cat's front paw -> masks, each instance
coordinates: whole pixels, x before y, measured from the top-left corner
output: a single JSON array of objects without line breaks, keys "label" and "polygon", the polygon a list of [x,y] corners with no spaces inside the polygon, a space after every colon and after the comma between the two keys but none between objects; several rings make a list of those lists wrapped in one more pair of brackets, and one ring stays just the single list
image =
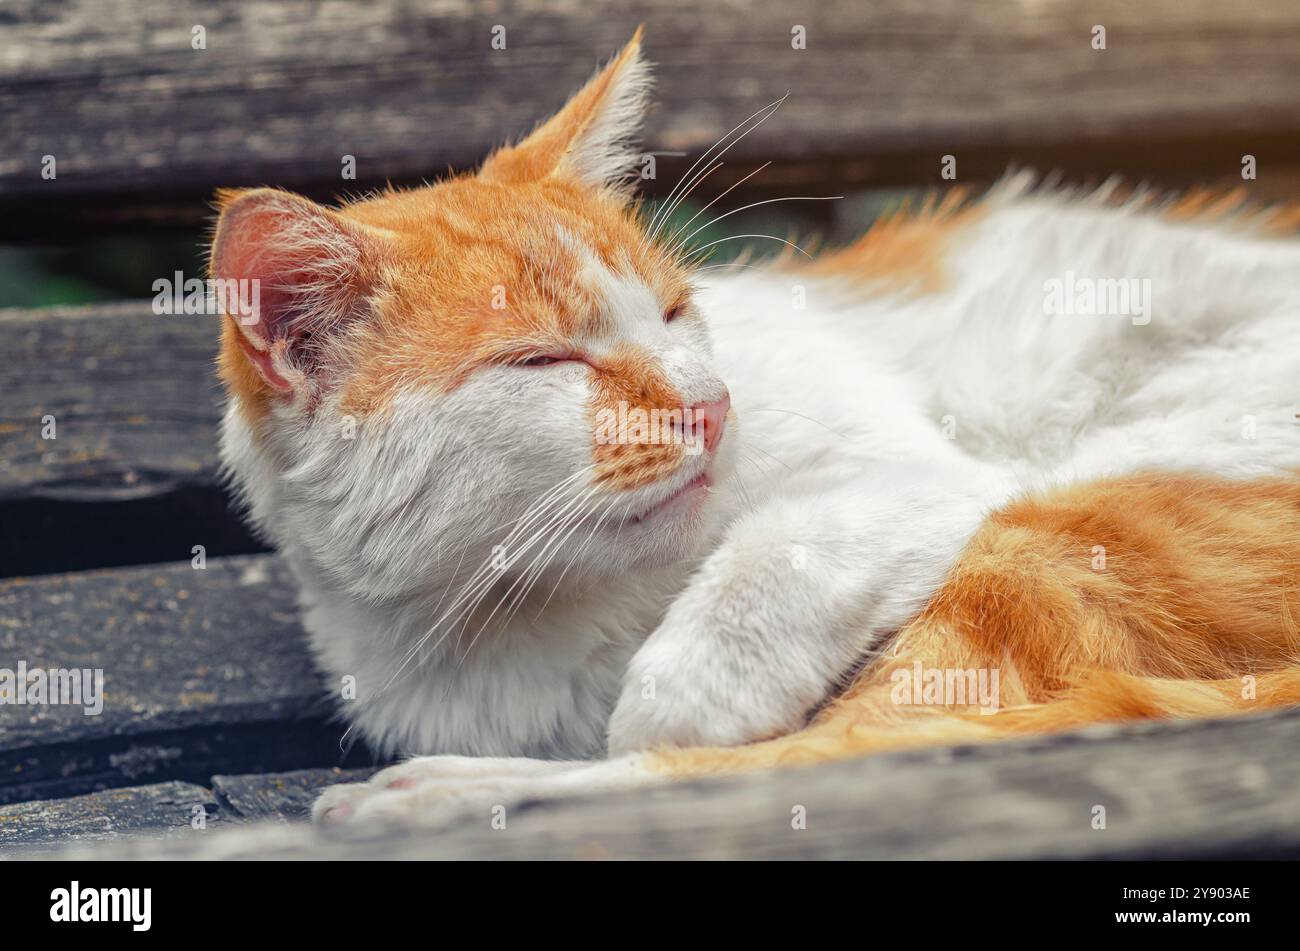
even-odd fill
[{"label": "cat's front paw", "polygon": [[[805,725],[810,706],[807,698],[790,693],[782,683],[762,677],[762,672],[729,669],[726,656],[708,657],[699,640],[685,644],[694,634],[681,638],[661,638],[658,643],[646,645],[634,658],[609,725],[609,754],[615,756],[664,747],[709,746],[734,746],[790,733]],[[680,652],[674,649],[675,643],[684,645]]]},{"label": "cat's front paw", "polygon": [[634,757],[591,763],[491,757],[432,756],[415,758],[380,771],[367,782],[330,786],[318,798],[312,810],[313,821],[324,825],[401,824],[443,825],[456,821],[501,828],[512,808],[521,802],[638,786],[658,779]]}]

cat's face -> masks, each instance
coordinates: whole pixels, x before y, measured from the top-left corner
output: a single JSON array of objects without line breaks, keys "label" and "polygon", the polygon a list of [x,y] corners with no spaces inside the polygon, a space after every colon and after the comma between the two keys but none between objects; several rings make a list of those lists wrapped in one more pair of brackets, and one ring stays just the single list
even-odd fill
[{"label": "cat's face", "polygon": [[303,544],[349,583],[373,597],[434,583],[428,555],[476,569],[488,550],[504,572],[615,571],[677,559],[694,551],[708,526],[710,486],[730,473],[735,447],[724,431],[734,423],[725,386],[712,370],[708,331],[693,299],[690,270],[667,241],[653,241],[619,184],[633,158],[625,143],[638,120],[647,80],[635,40],[561,111],[521,143],[494,154],[477,174],[410,191],[385,193],[333,211],[286,192],[262,189],[225,195],[211,260],[214,279],[259,281],[257,317],[227,316],[221,370],[248,432],[244,453],[261,457],[256,469],[279,480],[254,511],[281,541]]}]

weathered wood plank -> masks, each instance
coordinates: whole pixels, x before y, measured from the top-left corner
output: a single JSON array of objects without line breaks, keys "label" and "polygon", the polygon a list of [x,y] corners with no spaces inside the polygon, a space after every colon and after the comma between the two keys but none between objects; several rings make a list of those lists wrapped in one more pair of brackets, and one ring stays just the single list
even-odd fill
[{"label": "weathered wood plank", "polygon": [[0,312],[0,577],[115,564],[190,559],[193,545],[202,543],[211,555],[261,550],[228,506],[217,475],[216,430],[222,398],[213,368],[217,333],[216,317],[204,316],[156,316],[147,301],[85,307]]},{"label": "weathered wood plank", "polygon": [[[117,858],[440,858],[471,859],[610,858],[1031,859],[1298,858],[1300,848],[1300,710],[1231,720],[1095,728],[1063,736],[991,746],[911,751],[809,768],[685,783],[645,791],[538,804],[509,812],[505,829],[491,829],[488,815],[473,815],[442,829],[399,829],[357,835],[321,834],[305,826],[258,826],[189,843],[120,842],[67,854]],[[796,829],[791,819],[797,806],[806,811],[806,828]],[[1093,827],[1097,806],[1105,807],[1105,828]]]},{"label": "weathered wood plank", "polygon": [[[0,581],[0,667],[15,672],[20,662],[29,669],[80,668],[103,671],[102,713],[86,715],[85,705],[0,705],[0,802],[65,795],[163,777],[205,782],[212,774],[279,770],[339,764],[342,727],[331,722],[323,686],[304,645],[292,587],[281,564],[270,555],[211,560],[202,571],[188,563]],[[367,763],[369,755],[359,748],[352,755]]]},{"label": "weathered wood plank", "polygon": [[[651,0],[632,10],[614,0],[558,5],[538,0],[510,0],[486,8],[460,0],[423,4],[384,0],[362,4],[99,0],[10,0],[0,28],[0,205],[44,213],[0,216],[0,227],[14,234],[121,214],[123,193],[140,203],[149,222],[194,207],[214,186],[271,183],[341,192],[388,180],[414,181],[474,163],[493,145],[527,130],[645,21],[648,57],[658,62],[658,101],[645,138],[649,151],[698,151],[760,106],[790,92],[785,108],[733,150],[734,159],[778,158],[797,163],[855,155],[871,160],[854,174],[873,179],[872,162],[901,154],[929,154],[927,181],[938,175],[938,155],[997,152],[1001,163],[1027,149],[1142,144],[1125,152],[1139,168],[1159,143],[1199,142],[1204,150],[1173,149],[1179,160],[1235,165],[1243,151],[1284,154],[1300,126],[1300,8],[1288,0],[1262,0],[1226,6],[1213,0],[1102,0],[1078,3],[828,0],[799,8],[734,0],[704,5],[683,0]],[[344,155],[356,156],[357,180],[340,177]],[[1107,28],[1106,50],[1091,48],[1093,25]],[[493,26],[505,27],[507,49],[492,49]],[[193,27],[206,29],[206,50],[191,49]],[[807,49],[793,49],[792,28],[806,28]],[[57,160],[57,179],[40,175],[47,154]]]},{"label": "weathered wood plank", "polygon": [[171,781],[152,785],[106,791],[64,799],[0,805],[0,856],[31,856],[54,851],[70,842],[86,843],[128,836],[149,838],[195,835],[213,830],[227,822],[210,790],[189,783]]},{"label": "weathered wood plank", "polygon": [[311,803],[323,788],[339,782],[359,782],[372,775],[375,769],[321,768],[286,772],[212,777],[210,789],[191,783],[172,780],[149,785],[120,788],[61,799],[31,801],[0,806],[0,856],[30,856],[53,851],[72,842],[87,843],[124,837],[149,838],[198,835],[236,823],[260,820],[299,821],[309,816]]},{"label": "weathered wood plank", "polygon": [[336,783],[364,781],[376,771],[370,768],[345,770],[330,768],[302,770],[268,774],[218,775],[212,778],[213,793],[225,808],[238,817],[249,820],[276,819],[281,821],[300,820],[309,817],[311,805],[321,790]]},{"label": "weathered wood plank", "polygon": [[221,398],[214,365],[220,323],[213,316],[156,316],[149,301],[87,307],[0,311],[0,338],[4,359],[0,361],[0,502],[35,497],[75,501],[129,500],[171,492],[181,483],[213,485],[216,478],[216,426]]}]

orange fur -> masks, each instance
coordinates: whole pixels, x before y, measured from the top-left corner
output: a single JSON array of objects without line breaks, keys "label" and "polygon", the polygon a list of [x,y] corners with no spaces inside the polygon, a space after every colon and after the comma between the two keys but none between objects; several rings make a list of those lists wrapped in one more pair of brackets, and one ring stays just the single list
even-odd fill
[{"label": "orange fur", "polygon": [[1300,227],[1300,203],[1287,203],[1271,206],[1252,205],[1247,189],[1242,186],[1224,188],[1195,188],[1181,195],[1164,210],[1168,217],[1182,221],[1223,222],[1232,223],[1269,235],[1286,235],[1295,233]]},{"label": "orange fur", "polygon": [[858,284],[870,284],[925,293],[941,290],[945,281],[944,265],[952,238],[981,215],[979,208],[968,204],[965,189],[955,188],[939,199],[931,193],[915,212],[906,204],[876,220],[867,232],[847,247],[818,256],[815,261],[798,266],[808,274],[837,276]]},{"label": "orange fur", "polygon": [[[930,604],[858,678],[802,732],[737,749],[687,749],[654,753],[653,767],[679,776],[815,762],[913,746],[992,741],[1018,735],[1054,732],[1098,722],[1221,715],[1300,703],[1300,477],[1235,481],[1185,475],[1146,474],[1059,489],[1018,500],[985,521]],[[972,704],[901,705],[896,702],[894,674],[919,662],[924,668],[1000,670],[1000,710],[986,715]],[[1251,697],[1244,677],[1255,678]]]}]

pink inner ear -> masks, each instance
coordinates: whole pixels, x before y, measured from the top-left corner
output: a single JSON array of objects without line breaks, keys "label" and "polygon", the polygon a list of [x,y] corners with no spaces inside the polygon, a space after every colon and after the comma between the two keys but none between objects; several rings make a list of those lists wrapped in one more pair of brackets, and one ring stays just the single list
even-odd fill
[{"label": "pink inner ear", "polygon": [[[300,345],[312,333],[330,330],[313,324],[336,319],[343,302],[355,292],[336,265],[341,252],[354,242],[342,223],[311,201],[285,193],[268,190],[249,193],[234,200],[223,213],[212,252],[212,277],[222,280],[256,281],[257,320],[253,323],[231,314],[242,348],[269,384],[287,392],[293,385],[276,366],[276,358],[309,375],[312,370],[312,351]],[[349,263],[356,264],[360,249],[355,249]]]},{"label": "pink inner ear", "polygon": [[[311,212],[258,205],[244,209],[238,201],[223,217],[213,256],[213,275],[219,279],[257,281],[258,319],[256,323],[240,322],[241,330],[267,347],[279,340],[293,340],[301,331],[302,320],[297,318],[296,295],[292,288],[302,283],[321,254],[308,243],[302,243],[302,219]],[[244,200],[252,205],[254,198]]]},{"label": "pink inner ear", "polygon": [[272,387],[286,393],[292,391],[292,386],[275,367],[271,352],[257,349],[243,332],[238,332],[236,336],[242,350],[256,366],[263,377]]}]

